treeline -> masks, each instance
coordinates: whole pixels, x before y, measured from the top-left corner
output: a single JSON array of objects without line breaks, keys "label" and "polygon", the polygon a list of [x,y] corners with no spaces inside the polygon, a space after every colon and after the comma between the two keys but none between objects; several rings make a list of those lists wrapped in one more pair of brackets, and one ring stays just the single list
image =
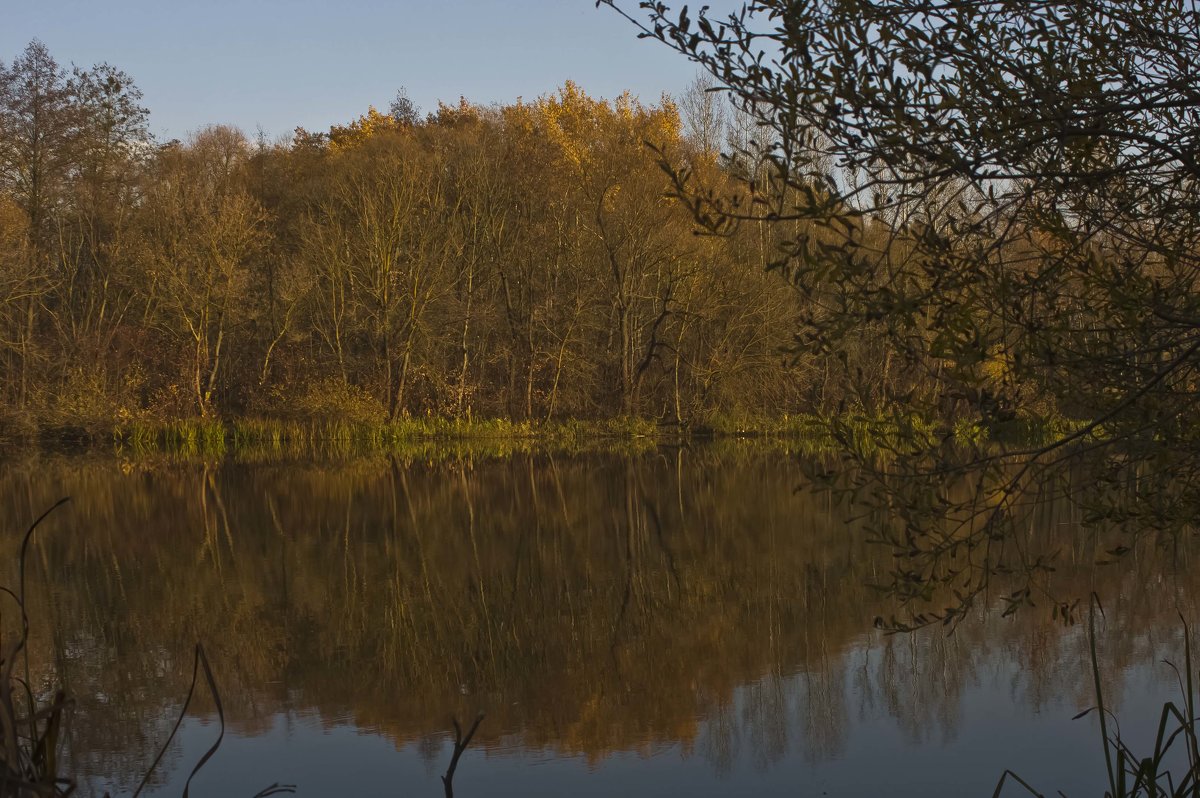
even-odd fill
[{"label": "treeline", "polygon": [[300,129],[285,143],[251,139],[231,127],[206,127],[183,141],[155,142],[140,94],[128,76],[109,65],[68,72],[36,41],[0,72],[0,392],[8,431],[67,426],[102,429],[127,421],[252,416],[382,421],[413,415],[526,419],[640,417],[694,425],[714,416],[795,413],[832,401],[821,370],[787,357],[801,300],[785,282],[765,270],[780,226],[747,225],[726,237],[697,237],[691,213],[674,199],[658,158],[681,159],[717,187],[731,166],[715,154],[735,129],[711,95],[698,90],[684,100],[686,114],[670,99],[646,106],[630,96],[598,101],[570,82],[555,95],[506,106],[444,105],[424,118],[401,96],[387,114],[375,111],[319,134]]}]

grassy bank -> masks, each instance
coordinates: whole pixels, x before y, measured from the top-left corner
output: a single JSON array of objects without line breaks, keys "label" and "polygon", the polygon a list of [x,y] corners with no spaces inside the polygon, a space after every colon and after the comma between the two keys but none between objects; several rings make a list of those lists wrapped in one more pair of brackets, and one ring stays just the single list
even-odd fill
[{"label": "grassy bank", "polygon": [[500,455],[537,450],[575,452],[652,447],[701,440],[732,440],[809,453],[849,449],[868,456],[889,451],[928,448],[948,438],[964,445],[1013,440],[1035,442],[1061,433],[1070,426],[1062,420],[1020,419],[1001,430],[987,430],[976,424],[935,422],[913,415],[884,416],[852,411],[832,418],[809,414],[769,416],[718,416],[690,426],[630,417],[596,420],[517,421],[506,419],[408,417],[382,423],[331,418],[293,419],[266,418],[139,420],[87,427],[67,425],[28,428],[0,435],[0,441],[9,451],[36,448],[78,451],[113,451],[129,457],[168,454],[190,457],[221,457],[230,455],[253,459],[382,453],[417,453],[463,449]]},{"label": "grassy bank", "polygon": [[583,450],[617,443],[651,445],[670,435],[651,422],[634,419],[619,419],[602,422],[519,422],[503,419],[455,419],[428,417],[376,423],[323,419],[287,420],[263,418],[238,419],[231,421],[189,420],[160,424],[133,424],[116,427],[112,433],[112,445],[120,452],[134,455],[166,452],[217,456],[231,454],[253,458],[375,453],[411,453],[431,448],[469,447],[502,454],[538,448]]},{"label": "grassy bank", "polygon": [[164,423],[120,425],[112,430],[111,445],[124,454],[172,453],[217,456],[232,454],[244,457],[296,457],[336,454],[440,452],[463,449],[500,455],[535,450],[574,452],[651,447],[701,438],[802,438],[813,441],[830,440],[826,427],[813,418],[786,430],[781,424],[754,426],[735,424],[689,428],[637,418],[619,418],[604,420],[516,421],[505,419],[463,419],[424,417],[374,423],[324,419],[292,420],[257,418],[228,421],[188,420]]}]

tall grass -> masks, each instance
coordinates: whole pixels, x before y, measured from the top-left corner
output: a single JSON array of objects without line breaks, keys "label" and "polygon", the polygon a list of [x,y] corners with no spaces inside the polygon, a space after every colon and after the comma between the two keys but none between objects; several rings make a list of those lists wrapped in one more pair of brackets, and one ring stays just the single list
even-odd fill
[{"label": "tall grass", "polygon": [[948,435],[961,444],[978,446],[1000,438],[1035,442],[1060,429],[1062,421],[1018,418],[1002,430],[986,429],[977,423],[959,419],[950,429],[915,414],[879,415],[858,408],[825,417],[812,414],[750,415],[717,415],[693,424],[671,424],[633,415],[608,419],[526,420],[416,416],[383,421],[335,415],[294,418],[249,417],[230,420],[194,419],[125,422],[113,428],[112,440],[118,453],[130,455],[171,454],[190,459],[216,459],[232,453],[243,459],[258,460],[313,456],[356,456],[370,454],[422,454],[430,444],[470,444],[471,448],[512,453],[540,449],[574,453],[610,449],[614,446],[639,448],[694,439],[756,440],[812,454],[847,449],[867,457],[903,450],[919,450],[931,446]]},{"label": "tall grass", "polygon": [[[18,564],[18,581],[16,590],[0,588],[2,593],[16,605],[18,628],[13,640],[6,642],[4,629],[0,626],[0,798],[37,798],[69,795],[74,789],[73,781],[59,776],[59,762],[65,711],[69,705],[65,693],[59,688],[48,701],[35,696],[31,685],[26,648],[29,634],[29,619],[26,611],[25,564],[31,539],[41,522],[68,499],[62,499],[36,519],[28,528],[22,540]],[[17,672],[18,661],[23,663],[23,674]]]},{"label": "tall grass", "polygon": [[657,442],[667,435],[655,421],[637,418],[620,418],[598,421],[517,421],[505,419],[472,419],[429,416],[402,418],[385,422],[369,422],[335,418],[296,419],[249,418],[237,419],[227,424],[211,420],[186,420],[157,423],[139,422],[124,424],[114,429],[113,440],[118,453],[136,456],[169,453],[187,458],[220,457],[231,452],[246,460],[319,455],[346,456],[379,453],[412,453],[427,449],[429,444],[471,444],[472,448],[499,449],[501,454],[540,448],[574,451],[602,448],[613,442],[640,444]]},{"label": "tall grass", "polygon": [[[1184,663],[1182,671],[1173,663],[1165,662],[1174,670],[1179,683],[1180,701],[1167,701],[1161,708],[1154,738],[1144,756],[1138,754],[1123,736],[1115,716],[1105,703],[1096,644],[1095,618],[1100,605],[1093,595],[1089,621],[1089,651],[1096,704],[1074,717],[1080,719],[1093,713],[1097,715],[1107,783],[1106,798],[1200,798],[1200,729],[1196,712],[1197,698],[1190,633],[1184,618],[1180,617],[1184,633]],[[1011,770],[1005,770],[992,797],[999,798],[1010,781],[1033,796],[1043,795]],[[1173,769],[1167,759],[1177,762]]]},{"label": "tall grass", "polygon": [[219,458],[227,452],[227,431],[224,422],[211,419],[184,419],[161,422],[151,422],[139,421],[121,425],[113,429],[113,440],[118,451],[139,454],[168,450],[190,457],[202,457]]},{"label": "tall grass", "polygon": [[[72,778],[62,775],[62,745],[66,738],[66,715],[71,702],[63,689],[57,689],[49,700],[35,697],[31,683],[27,650],[30,628],[26,605],[26,563],[30,544],[35,531],[52,512],[70,499],[62,498],[29,525],[23,537],[18,560],[18,578],[16,590],[0,586],[0,593],[16,605],[18,629],[12,640],[6,642],[4,626],[0,626],[0,798],[65,798],[75,792],[76,784]],[[196,644],[191,686],[174,727],[133,795],[140,795],[174,739],[190,706],[202,672],[217,711],[219,726],[219,736],[193,768],[184,786],[182,795],[187,798],[192,780],[216,753],[224,737],[225,725],[222,705],[215,678],[202,646]],[[255,794],[252,798],[262,798],[295,791],[295,786],[275,783]],[[19,661],[25,673],[17,673]],[[203,441],[203,432],[195,440]]]}]

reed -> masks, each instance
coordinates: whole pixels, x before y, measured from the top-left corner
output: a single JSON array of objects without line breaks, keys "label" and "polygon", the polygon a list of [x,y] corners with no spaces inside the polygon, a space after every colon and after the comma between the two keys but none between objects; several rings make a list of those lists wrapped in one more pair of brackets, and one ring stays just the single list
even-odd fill
[{"label": "reed", "polygon": [[[31,685],[26,647],[29,635],[29,619],[26,611],[25,566],[30,543],[37,528],[53,511],[68,500],[63,498],[36,519],[27,529],[22,540],[18,564],[18,581],[16,589],[0,588],[6,598],[15,604],[19,627],[9,642],[5,640],[4,630],[0,627],[0,798],[38,798],[69,795],[76,787],[71,780],[58,774],[65,713],[69,703],[64,690],[56,689],[51,700],[38,700]],[[24,674],[17,671],[19,661],[23,666]]]},{"label": "reed", "polygon": [[[50,514],[70,499],[64,497],[39,516],[24,532],[19,555],[16,589],[0,586],[0,593],[16,607],[17,629],[11,640],[6,639],[4,626],[0,626],[0,798],[65,798],[75,792],[77,785],[73,778],[63,775],[62,747],[68,736],[66,726],[71,701],[62,687],[55,689],[50,699],[38,699],[32,687],[27,650],[30,628],[26,605],[26,563],[33,534]],[[224,737],[225,725],[220,695],[212,669],[202,646],[196,644],[191,686],[174,727],[133,795],[140,795],[174,739],[190,707],[202,674],[217,711],[219,729],[217,739],[192,769],[181,793],[186,798],[193,778],[217,752]],[[295,786],[275,783],[256,793],[252,798],[259,798],[295,792]],[[205,445],[205,430],[201,427],[178,429],[180,435],[194,435],[198,446]]]},{"label": "reed", "polygon": [[1018,442],[1033,443],[1070,424],[1062,418],[1042,419],[1018,417],[1001,428],[960,420],[949,426],[907,412],[887,416],[852,407],[836,415],[786,414],[775,416],[715,416],[699,424],[679,424],[638,417],[518,421],[502,418],[415,416],[386,421],[329,415],[296,418],[244,417],[224,422],[212,419],[128,420],[112,430],[114,452],[128,460],[166,459],[182,462],[210,462],[228,457],[238,461],[262,463],[304,459],[345,460],[378,457],[433,460],[538,453],[572,455],[588,453],[633,453],[692,443],[823,457],[840,453],[865,461],[885,461],[900,452],[930,451],[948,443],[967,453]]},{"label": "reed", "polygon": [[[1080,719],[1093,713],[1097,715],[1107,783],[1106,798],[1200,798],[1200,730],[1196,713],[1197,697],[1194,675],[1190,630],[1181,615],[1184,635],[1184,662],[1182,670],[1174,663],[1166,662],[1179,679],[1180,701],[1167,701],[1161,708],[1154,738],[1144,756],[1136,753],[1130,742],[1122,735],[1117,719],[1105,702],[1097,651],[1095,621],[1097,612],[1103,612],[1093,595],[1088,628],[1091,669],[1096,704],[1075,716]],[[998,783],[992,798],[999,798],[1010,783],[1039,798],[1043,795],[1011,770],[1005,770]]]}]

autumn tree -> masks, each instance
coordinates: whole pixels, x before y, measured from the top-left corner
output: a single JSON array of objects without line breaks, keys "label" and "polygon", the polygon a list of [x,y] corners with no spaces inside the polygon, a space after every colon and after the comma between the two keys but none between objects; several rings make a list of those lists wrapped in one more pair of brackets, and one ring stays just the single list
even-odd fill
[{"label": "autumn tree", "polygon": [[188,352],[184,372],[193,409],[201,416],[214,415],[220,379],[241,320],[251,259],[263,244],[264,211],[245,189],[243,168],[249,156],[249,144],[239,131],[226,127],[212,127],[199,132],[187,145],[168,145],[160,152],[144,210],[147,268],[152,279],[146,287],[148,308],[167,337],[183,344]]},{"label": "autumn tree", "polygon": [[71,91],[66,72],[50,54],[44,44],[35,40],[8,67],[0,69],[0,180],[29,220],[29,238],[34,247],[44,251],[49,248],[51,218],[50,213],[64,189],[70,166],[70,147],[76,131],[77,114],[71,104]]},{"label": "autumn tree", "polygon": [[444,271],[452,246],[442,235],[441,221],[448,215],[445,173],[414,137],[387,124],[383,132],[364,125],[352,138],[331,137],[334,155],[328,189],[308,224],[306,248],[321,274],[318,290],[323,306],[322,335],[333,351],[344,379],[349,380],[347,335],[360,328],[369,337],[371,356],[369,362],[376,396],[392,418],[407,411],[417,349],[425,332],[426,315],[434,298],[445,290]]},{"label": "autumn tree", "polygon": [[27,369],[30,358],[30,350],[34,343],[31,326],[31,314],[47,291],[47,275],[30,270],[28,219],[16,203],[0,196],[0,385],[5,406],[11,409],[21,408],[25,405],[29,388]]},{"label": "autumn tree", "polygon": [[431,134],[445,150],[443,157],[448,169],[449,206],[455,209],[448,219],[444,235],[450,247],[448,262],[454,290],[448,293],[443,327],[454,331],[453,343],[446,355],[445,395],[441,403],[443,409],[456,416],[472,415],[472,399],[480,391],[483,374],[480,352],[488,347],[499,318],[494,300],[501,260],[512,256],[516,238],[511,210],[514,199],[510,171],[497,155],[504,147],[500,115],[475,107],[463,100],[456,106],[442,105],[431,120]]},{"label": "autumn tree", "polygon": [[62,197],[69,169],[69,150],[75,127],[66,72],[41,42],[33,41],[8,67],[0,62],[0,185],[24,218],[23,228],[28,245],[17,250],[25,259],[19,268],[26,273],[21,282],[26,288],[6,298],[21,320],[8,347],[16,381],[18,404],[24,405],[30,396],[30,371],[46,353],[45,338],[38,334],[44,297],[41,292],[27,290],[34,285],[48,290],[54,278],[51,263],[53,233],[51,211]]},{"label": "autumn tree", "polygon": [[616,388],[617,407],[628,416],[641,412],[642,393],[647,378],[659,364],[666,344],[664,324],[671,317],[678,274],[686,257],[686,224],[678,206],[665,195],[669,185],[657,167],[648,143],[664,148],[677,147],[682,136],[676,107],[668,101],[658,108],[646,108],[627,94],[613,103],[591,98],[569,82],[559,94],[541,99],[534,107],[538,136],[545,141],[567,177],[566,196],[574,207],[592,284],[605,298],[603,335],[612,360],[610,378],[601,381]]},{"label": "autumn tree", "polygon": [[131,218],[139,196],[141,176],[152,145],[148,127],[148,110],[140,104],[142,97],[129,75],[105,63],[86,70],[75,68],[69,86],[76,121],[70,155],[71,184],[68,207],[60,210],[56,236],[63,279],[59,304],[69,338],[75,346],[95,346],[88,353],[93,356],[107,349],[129,303],[130,265],[135,247]]},{"label": "autumn tree", "polygon": [[257,377],[252,383],[243,385],[239,405],[259,413],[278,412],[277,403],[282,385],[292,380],[298,367],[295,351],[310,334],[308,311],[316,281],[312,271],[302,257],[301,234],[304,212],[322,178],[320,159],[285,137],[271,142],[259,131],[246,170],[246,189],[262,207],[266,218],[266,232],[270,245],[259,252],[250,275],[250,292],[259,299],[249,308],[247,322],[251,329],[253,370]]},{"label": "autumn tree", "polygon": [[509,414],[523,419],[554,413],[561,405],[564,382],[570,382],[586,396],[594,386],[588,357],[578,351],[584,339],[585,323],[590,307],[588,279],[582,267],[578,231],[581,212],[570,196],[572,181],[555,152],[543,146],[543,115],[541,105],[523,103],[503,109],[504,141],[501,158],[522,165],[510,173],[506,190],[510,235],[504,239],[504,251],[496,263],[497,300],[503,321],[503,344],[501,351]]}]

